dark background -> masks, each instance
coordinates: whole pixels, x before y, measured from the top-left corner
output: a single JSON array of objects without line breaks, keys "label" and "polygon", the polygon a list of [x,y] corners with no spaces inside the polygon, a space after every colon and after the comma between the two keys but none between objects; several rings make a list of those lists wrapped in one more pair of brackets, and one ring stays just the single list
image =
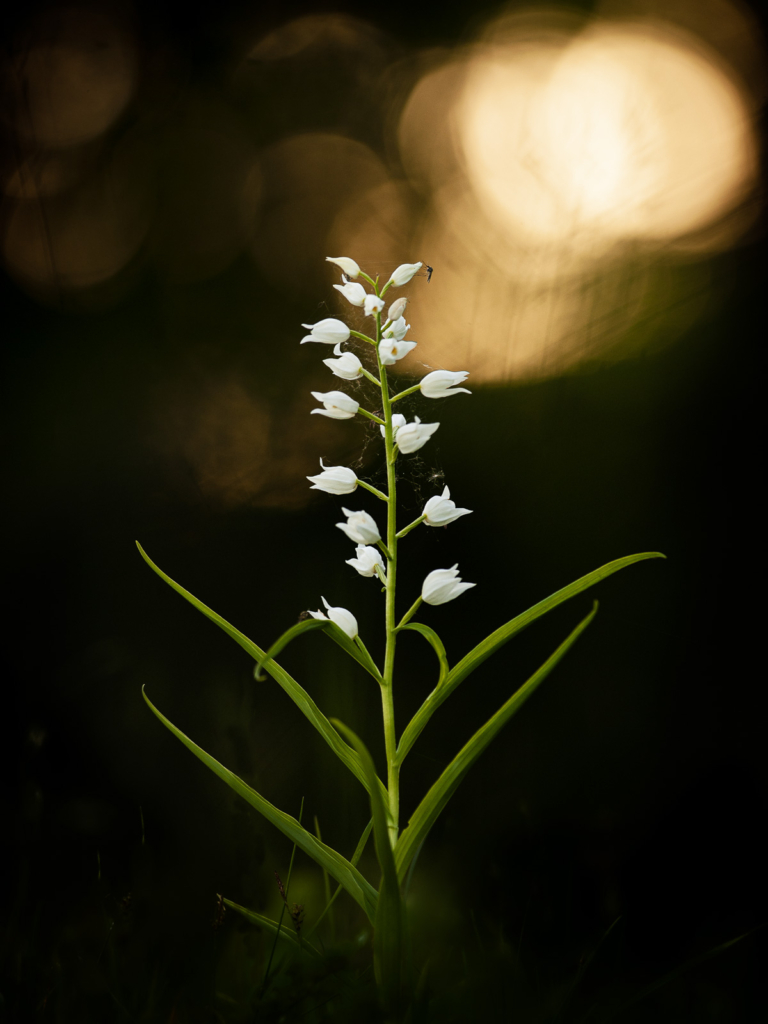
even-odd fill
[{"label": "dark background", "polygon": [[[308,421],[308,389],[323,381],[297,332],[325,304],[333,276],[322,271],[293,294],[270,283],[244,254],[197,281],[164,272],[163,241],[149,241],[133,261],[117,298],[92,289],[93,303],[3,276],[7,638],[3,726],[4,870],[1,1007],[11,1020],[195,1019],[215,990],[243,993],[242,963],[263,961],[261,939],[230,919],[214,934],[215,894],[276,914],[273,872],[286,873],[291,845],[231,795],[162,728],[141,700],[141,686],[175,723],[279,806],[320,820],[324,838],[348,856],[368,816],[363,796],[277,686],[254,683],[247,656],[152,574],[135,551],[136,538],[166,572],[265,646],[321,596],[354,609],[361,624],[374,622],[376,594],[342,565],[343,544],[332,534],[341,502],[324,494],[311,499],[272,469],[259,488],[229,484],[224,498],[203,484],[183,445],[208,387],[239,385],[274,411],[269,459],[298,480],[332,444],[340,462],[354,457],[366,428]],[[579,1012],[602,1000],[617,1007],[672,970],[747,932],[746,938],[620,1013],[622,1020],[756,1021],[764,1010],[766,753],[761,591],[763,522],[757,496],[764,381],[764,240],[759,220],[733,250],[707,258],[720,300],[694,323],[621,359],[590,358],[560,377],[486,385],[440,407],[441,431],[414,463],[402,495],[417,508],[442,471],[457,502],[476,511],[447,530],[416,532],[400,591],[416,590],[426,567],[454,564],[478,586],[459,601],[422,615],[444,638],[452,661],[511,615],[607,561],[635,551],[659,550],[668,558],[631,567],[537,623],[474,674],[433,719],[405,766],[403,799],[406,815],[446,761],[600,598],[599,615],[574,650],[475,767],[430,835],[413,876],[418,955],[440,949],[446,985],[462,948],[473,972],[489,981],[519,971],[521,1019],[555,1019],[547,994],[568,980],[618,917],[584,981]],[[362,15],[355,5],[297,5],[278,11],[240,3],[184,7],[167,2],[134,5],[128,13],[148,73],[137,106],[169,125],[188,91],[215,93],[252,41],[291,16],[328,9]],[[370,681],[317,633],[287,651],[284,660],[326,711],[358,730],[380,759],[376,693]],[[363,14],[409,47],[453,45],[496,6],[398,5]],[[404,723],[432,686],[432,653],[414,636],[402,640],[397,718]],[[292,886],[310,916],[323,895],[312,865],[298,855]],[[13,9],[5,27],[11,55],[37,12]],[[253,133],[257,145],[280,137],[266,110]],[[332,116],[308,100],[304,127]],[[348,908],[339,912],[352,932],[363,927]],[[415,305],[427,280],[417,277],[408,290]],[[493,1004],[499,1020],[517,1019],[511,1007]],[[365,468],[375,482],[380,468],[369,451]],[[7,168],[16,158],[6,123]]]}]

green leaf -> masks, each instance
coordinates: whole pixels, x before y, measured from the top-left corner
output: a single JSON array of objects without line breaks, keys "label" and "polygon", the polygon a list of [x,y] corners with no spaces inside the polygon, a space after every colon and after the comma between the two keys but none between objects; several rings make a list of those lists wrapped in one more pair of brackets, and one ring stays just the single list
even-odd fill
[{"label": "green leaf", "polygon": [[254,670],[254,678],[260,682],[264,679],[264,669],[267,663],[283,650],[295,637],[309,631],[324,628],[330,624],[328,620],[310,618],[296,623],[287,630],[281,636],[266,652],[263,658],[256,666]]},{"label": "green leaf", "polygon": [[419,633],[424,636],[433,648],[438,658],[440,666],[440,672],[436,690],[442,686],[449,671],[449,665],[445,649],[441,640],[434,630],[423,624],[416,622],[412,622],[400,627],[396,632],[403,630],[411,630]]},{"label": "green leaf", "polygon": [[405,729],[398,745],[396,764],[401,766],[407,754],[433,714],[443,702],[469,674],[513,637],[537,619],[565,601],[575,596],[628,565],[651,558],[666,558],[663,554],[656,552],[646,552],[620,558],[607,564],[554,593],[500,627],[469,652],[447,675],[442,686],[438,686],[426,699]]},{"label": "green leaf", "polygon": [[378,898],[376,892],[360,872],[336,851],[322,843],[302,826],[295,818],[280,810],[200,747],[180,730],[153,705],[142,689],[142,693],[147,704],[160,721],[191,751],[235,792],[250,804],[330,874],[359,903],[370,919],[374,920]]},{"label": "green leaf", "polygon": [[[389,832],[390,815],[388,809],[375,787],[370,788],[375,848],[382,874],[374,927],[374,960],[377,982],[387,1003],[397,1002],[401,984],[402,942],[402,907],[400,898],[398,877]],[[375,769],[370,753],[355,733],[338,720],[333,719],[334,726],[344,734],[358,753],[367,772],[375,776]]]},{"label": "green leaf", "polygon": [[[368,823],[362,835],[350,860],[351,865],[356,866],[360,859],[364,850],[373,827],[373,818],[371,818]],[[306,937],[309,938],[319,926],[325,916],[329,911],[342,889],[343,888],[339,885],[328,903],[318,918],[309,930]]]},{"label": "green leaf", "polygon": [[[274,678],[340,759],[367,789],[368,781],[357,754],[342,739],[309,695],[293,677],[272,659],[264,668]],[[163,572],[148,556],[137,541],[138,549],[142,557],[155,572],[178,593],[231,637],[258,663],[264,663],[265,652],[251,640]],[[386,792],[382,782],[376,778],[380,792]]]},{"label": "green leaf", "polygon": [[225,898],[223,901],[225,905],[237,912],[254,924],[265,929],[270,934],[277,937],[296,952],[308,952],[317,957],[321,956],[319,951],[304,939],[300,941],[294,932],[289,931],[284,927],[280,927],[278,923],[259,913],[243,907]]},{"label": "green leaf", "polygon": [[381,674],[366,649],[360,649],[343,630],[334,623],[329,622],[326,634],[372,675],[379,684],[384,683]]},{"label": "green leaf", "polygon": [[445,769],[416,809],[402,833],[395,848],[395,859],[400,880],[404,879],[411,859],[471,766],[509,720],[531,695],[590,623],[597,611],[597,601],[593,609],[579,624],[549,658],[474,735]]}]

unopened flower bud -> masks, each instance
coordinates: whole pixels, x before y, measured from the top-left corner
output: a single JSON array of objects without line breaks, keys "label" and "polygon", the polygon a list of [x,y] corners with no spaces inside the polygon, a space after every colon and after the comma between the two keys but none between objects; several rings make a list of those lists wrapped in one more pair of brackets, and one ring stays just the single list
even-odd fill
[{"label": "unopened flower bud", "polygon": [[370,577],[380,575],[385,582],[386,578],[385,566],[381,554],[375,547],[359,545],[356,548],[356,558],[345,560],[347,564],[353,567],[361,576]]},{"label": "unopened flower bud", "polygon": [[456,394],[460,392],[471,393],[468,389],[454,386],[459,383],[463,383],[469,374],[467,370],[454,372],[445,370],[437,370],[429,373],[422,379],[419,385],[423,396],[435,399]]},{"label": "unopened flower bud", "polygon": [[377,543],[381,538],[377,524],[371,515],[364,511],[355,512],[341,508],[347,518],[347,523],[337,523],[336,526],[340,529],[356,544],[368,545]]},{"label": "unopened flower bud", "polygon": [[327,393],[311,392],[312,396],[317,400],[323,403],[325,409],[311,409],[312,414],[319,414],[336,419],[351,419],[358,413],[359,403],[341,391],[332,391]]},{"label": "unopened flower bud", "polygon": [[350,258],[344,257],[339,257],[335,258],[327,257],[326,261],[330,262],[340,267],[347,276],[353,280],[359,276],[360,272],[360,267],[355,261]]},{"label": "unopened flower bud", "polygon": [[312,488],[336,495],[352,493],[358,487],[358,479],[354,471],[346,467],[337,466],[325,467],[321,458],[320,463],[322,470],[321,474],[306,477],[312,482]]},{"label": "unopened flower bud", "polygon": [[427,603],[433,605],[439,605],[452,600],[477,584],[471,583],[464,583],[458,575],[458,563],[450,569],[440,569],[430,572],[424,580],[422,591],[422,599]]},{"label": "unopened flower bud", "polygon": [[346,609],[341,607],[331,607],[323,596],[322,600],[327,612],[327,615],[321,611],[312,612],[308,613],[315,619],[327,619],[333,622],[347,634],[353,640],[359,633],[357,621],[353,614]]},{"label": "unopened flower bud", "polygon": [[404,316],[405,311],[408,303],[408,298],[403,296],[394,301],[390,306],[388,312],[388,319],[391,321],[395,321]]},{"label": "unopened flower bud", "polygon": [[335,345],[347,341],[350,336],[350,329],[340,320],[333,318],[326,318],[313,325],[301,324],[305,329],[310,330],[311,334],[304,337],[301,343],[316,342]]},{"label": "unopened flower bud", "polygon": [[396,268],[391,277],[389,283],[396,287],[402,286],[408,283],[420,269],[423,263],[419,262],[412,264],[403,264]]},{"label": "unopened flower bud", "polygon": [[352,305],[360,307],[364,305],[366,298],[366,292],[362,285],[358,283],[346,283],[342,285],[336,284],[332,286],[341,293]]},{"label": "unopened flower bud", "polygon": [[408,454],[419,450],[439,427],[440,423],[422,424],[417,415],[412,423],[407,423],[399,428],[397,434],[397,443],[402,453]]},{"label": "unopened flower bud", "polygon": [[[402,414],[397,413],[392,415],[392,421],[393,437],[396,438],[397,431],[400,427],[405,425],[406,421],[406,417]],[[381,436],[385,438],[385,427],[383,424],[380,428]]]},{"label": "unopened flower bud", "polygon": [[336,375],[345,380],[354,380],[359,379],[362,375],[362,365],[358,357],[353,352],[342,352],[340,343],[334,347],[334,355],[339,358],[332,358],[324,359],[323,362]]},{"label": "unopened flower bud", "polygon": [[432,497],[426,502],[423,512],[425,525],[433,527],[446,526],[465,514],[470,514],[472,510],[456,507],[455,503],[451,500],[449,488],[445,486],[442,495]]}]

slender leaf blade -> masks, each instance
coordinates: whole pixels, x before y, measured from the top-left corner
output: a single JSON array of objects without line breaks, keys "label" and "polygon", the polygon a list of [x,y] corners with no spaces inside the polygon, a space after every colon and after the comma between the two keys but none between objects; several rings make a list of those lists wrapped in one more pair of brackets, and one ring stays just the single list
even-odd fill
[{"label": "slender leaf blade", "polygon": [[326,634],[351,657],[355,660],[379,683],[384,682],[381,674],[367,650],[361,650],[343,630],[334,623],[329,623],[329,628],[326,629]]},{"label": "slender leaf blade", "polygon": [[[367,789],[368,781],[357,754],[342,739],[303,687],[272,658],[264,668],[278,683],[344,764]],[[153,571],[178,593],[237,642],[257,663],[264,663],[265,652],[251,640],[162,571],[149,557],[137,541],[140,554]],[[379,792],[385,792],[383,784],[377,777]]]},{"label": "slender leaf blade", "polygon": [[276,936],[296,952],[308,952],[317,957],[321,956],[319,951],[305,939],[300,941],[294,932],[290,932],[284,927],[280,927],[278,923],[262,914],[244,907],[224,898],[225,905],[240,914],[252,923],[264,929],[272,936]]},{"label": "slender leaf blade", "polygon": [[[356,866],[360,859],[364,850],[373,827],[373,818],[371,818],[362,835],[350,860],[351,865]],[[342,890],[342,886],[338,885],[331,899],[315,922],[309,930],[306,937],[309,938],[319,926]]]},{"label": "slender leaf blade", "polygon": [[302,826],[295,818],[280,810],[199,746],[178,728],[153,705],[142,688],[144,699],[151,710],[164,725],[215,774],[322,867],[359,903],[370,919],[374,920],[377,901],[377,893],[360,872],[336,851],[322,843]]},{"label": "slender leaf blade", "polygon": [[398,745],[396,764],[401,765],[414,743],[432,715],[443,702],[470,673],[517,634],[537,619],[565,601],[581,593],[612,574],[634,563],[651,558],[666,558],[660,552],[643,552],[615,560],[582,577],[546,598],[501,626],[477,645],[449,671],[442,686],[438,686],[426,699],[405,729]]},{"label": "slender leaf blade", "polygon": [[[402,953],[402,906],[400,898],[398,876],[389,835],[389,812],[375,787],[371,787],[370,794],[375,848],[382,874],[374,926],[374,949],[377,980],[387,1002],[396,1002],[400,990]],[[358,753],[367,772],[376,775],[372,758],[366,747],[355,733],[335,718],[333,723],[345,736]]]},{"label": "slender leaf blade", "polygon": [[442,641],[435,631],[430,627],[418,622],[412,622],[399,627],[399,630],[410,630],[420,633],[430,644],[433,648],[438,658],[440,669],[438,681],[436,688],[438,691],[443,684],[450,670],[446,652]]},{"label": "slender leaf blade", "polygon": [[472,765],[509,720],[531,695],[565,654],[593,619],[597,609],[596,601],[593,609],[579,624],[547,660],[505,703],[473,736],[445,769],[418,806],[401,834],[395,849],[395,858],[400,881],[404,879],[412,857]]},{"label": "slender leaf blade", "polygon": [[275,657],[295,638],[305,632],[325,628],[329,623],[325,620],[310,618],[296,623],[283,633],[270,647],[266,652],[262,660],[258,662],[254,670],[254,676],[259,682],[264,679],[264,671],[268,662]]}]

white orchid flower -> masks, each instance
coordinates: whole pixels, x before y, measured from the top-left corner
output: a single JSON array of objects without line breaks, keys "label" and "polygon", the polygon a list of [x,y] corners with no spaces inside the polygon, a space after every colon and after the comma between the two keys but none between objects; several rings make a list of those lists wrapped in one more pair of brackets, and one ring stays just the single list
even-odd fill
[{"label": "white orchid flower", "polygon": [[414,422],[405,424],[398,429],[397,436],[397,443],[402,453],[408,454],[416,451],[422,447],[433,433],[438,429],[440,423],[422,424],[418,416],[415,416]]},{"label": "white orchid flower", "polygon": [[353,418],[357,414],[359,407],[359,403],[341,391],[331,391],[327,393],[311,392],[312,396],[318,401],[323,403],[324,409],[311,409],[311,414],[318,414],[340,420]]},{"label": "white orchid flower", "polygon": [[341,268],[342,272],[347,275],[350,279],[354,280],[360,275],[360,267],[355,261],[350,258],[344,257],[327,257],[326,261],[334,264]]},{"label": "white orchid flower", "polygon": [[345,560],[347,564],[351,566],[361,575],[367,577],[372,577],[380,574],[385,582],[386,576],[385,566],[380,552],[375,548],[371,546],[358,545],[356,548],[356,557],[351,559]]},{"label": "white orchid flower", "polygon": [[333,287],[341,293],[352,305],[360,307],[364,305],[366,298],[366,292],[362,285],[358,283],[346,283],[342,285],[334,284]]},{"label": "white orchid flower", "polygon": [[449,487],[445,486],[442,495],[432,497],[426,502],[423,512],[425,525],[435,527],[444,526],[467,514],[471,514],[472,510],[457,507],[450,497]]},{"label": "white orchid flower", "polygon": [[444,370],[435,370],[426,375],[421,381],[419,386],[423,395],[430,398],[439,398],[456,394],[460,392],[471,393],[468,389],[461,387],[455,387],[456,384],[463,383],[469,375],[469,371],[461,371],[455,372]]},{"label": "white orchid flower", "polygon": [[309,614],[316,619],[327,619],[333,622],[348,635],[353,641],[359,632],[357,622],[353,614],[345,608],[330,606],[323,596],[322,601],[326,609],[327,615],[321,611],[314,612],[310,610]]},{"label": "white orchid flower", "polygon": [[339,358],[328,358],[323,360],[324,364],[329,367],[334,374],[345,380],[356,380],[362,376],[362,365],[358,357],[351,352],[342,352],[341,348],[341,344],[337,344],[334,349],[334,355]]},{"label": "white orchid flower", "polygon": [[347,522],[334,524],[340,529],[354,542],[361,545],[374,544],[381,540],[379,529],[373,517],[365,511],[354,512],[342,507],[343,512],[347,518]]},{"label": "white orchid flower", "polygon": [[430,572],[425,579],[422,588],[422,600],[431,605],[440,605],[452,600],[459,596],[467,590],[477,585],[476,584],[462,582],[458,574],[458,562],[450,569],[440,569]]},{"label": "white orchid flower", "polygon": [[313,325],[301,324],[305,329],[310,330],[312,334],[305,336],[300,343],[317,342],[336,345],[347,341],[350,336],[350,329],[341,321],[335,318],[326,318]]},{"label": "white orchid flower", "polygon": [[320,463],[322,470],[321,474],[306,477],[313,483],[311,488],[337,495],[346,494],[354,492],[358,485],[358,479],[354,471],[346,467],[337,466],[325,467],[321,458]]},{"label": "white orchid flower", "polygon": [[396,268],[391,277],[389,282],[396,287],[402,286],[408,283],[422,267],[422,262],[411,264],[403,264]]},{"label": "white orchid flower", "polygon": [[[405,425],[406,421],[405,415],[397,413],[392,415],[392,420],[393,438],[395,438],[399,428]],[[385,427],[383,424],[380,428],[382,438],[386,436]]]},{"label": "white orchid flower", "polygon": [[385,305],[384,300],[373,294],[366,294],[364,302],[364,312],[367,317],[381,311]]},{"label": "white orchid flower", "polygon": [[405,356],[416,347],[417,342],[396,340],[395,338],[386,338],[380,342],[378,349],[379,355],[382,365],[388,366],[394,364]]},{"label": "white orchid flower", "polygon": [[406,322],[405,318],[401,315],[392,322],[383,332],[383,338],[395,338],[402,341],[410,327]]},{"label": "white orchid flower", "polygon": [[403,317],[409,300],[406,296],[402,296],[390,305],[388,312],[388,320],[394,322]]}]

